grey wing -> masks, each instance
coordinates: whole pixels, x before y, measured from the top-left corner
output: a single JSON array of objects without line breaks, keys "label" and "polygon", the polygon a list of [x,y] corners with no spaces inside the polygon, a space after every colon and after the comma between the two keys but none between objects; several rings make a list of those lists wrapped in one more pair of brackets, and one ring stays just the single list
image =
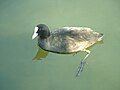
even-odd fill
[{"label": "grey wing", "polygon": [[57,32],[52,34],[51,39],[52,37],[51,41],[52,39],[51,43],[50,43],[53,48],[51,48],[55,51],[57,51],[63,53],[69,53],[81,51],[87,46],[88,42],[86,38],[84,37],[87,37],[83,34],[85,33],[80,31],[82,30],[76,30],[68,29],[70,30],[63,29],[58,31]]},{"label": "grey wing", "polygon": [[69,37],[73,39],[73,41],[76,45],[77,49],[80,45],[80,50],[82,50],[91,46],[97,42],[97,36],[100,34],[96,32],[94,32],[91,28],[83,27],[64,27],[68,29],[66,30],[62,30],[66,33],[64,33],[66,37],[68,34]]}]

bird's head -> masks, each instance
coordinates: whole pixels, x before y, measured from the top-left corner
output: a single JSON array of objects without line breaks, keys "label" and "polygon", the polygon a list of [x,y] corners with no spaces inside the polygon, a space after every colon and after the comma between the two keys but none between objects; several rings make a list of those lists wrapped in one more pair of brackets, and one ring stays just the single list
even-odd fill
[{"label": "bird's head", "polygon": [[50,36],[50,32],[48,27],[44,24],[39,24],[35,27],[34,32],[32,38],[33,39],[34,39],[38,36],[40,37],[38,38],[44,39],[48,38]]}]

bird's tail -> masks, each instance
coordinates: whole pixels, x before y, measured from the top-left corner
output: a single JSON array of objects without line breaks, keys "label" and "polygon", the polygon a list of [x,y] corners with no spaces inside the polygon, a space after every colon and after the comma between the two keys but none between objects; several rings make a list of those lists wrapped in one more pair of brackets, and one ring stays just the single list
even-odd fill
[{"label": "bird's tail", "polygon": [[103,41],[103,38],[104,36],[101,32],[98,36],[98,41]]}]

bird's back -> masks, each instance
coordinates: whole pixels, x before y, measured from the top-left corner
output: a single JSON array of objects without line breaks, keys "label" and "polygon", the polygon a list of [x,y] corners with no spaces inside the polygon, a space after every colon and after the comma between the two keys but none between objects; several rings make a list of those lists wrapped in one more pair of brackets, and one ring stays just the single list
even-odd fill
[{"label": "bird's back", "polygon": [[69,53],[73,53],[81,51],[97,42],[97,34],[100,34],[96,32],[93,32],[90,28],[82,27],[62,27],[64,28],[59,28],[59,29],[51,33],[50,37],[49,37],[46,39],[41,39],[37,40],[39,41],[38,43],[41,48],[45,50],[57,53],[64,53],[62,54],[67,53],[65,54]]}]

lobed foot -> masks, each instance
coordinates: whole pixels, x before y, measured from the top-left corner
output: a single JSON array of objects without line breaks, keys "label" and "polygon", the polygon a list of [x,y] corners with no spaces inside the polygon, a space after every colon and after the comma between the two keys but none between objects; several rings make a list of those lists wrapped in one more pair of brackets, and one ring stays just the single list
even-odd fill
[{"label": "lobed foot", "polygon": [[80,75],[80,74],[83,70],[86,63],[86,61],[81,61],[81,62],[78,68],[78,73],[77,71],[76,77]]}]

